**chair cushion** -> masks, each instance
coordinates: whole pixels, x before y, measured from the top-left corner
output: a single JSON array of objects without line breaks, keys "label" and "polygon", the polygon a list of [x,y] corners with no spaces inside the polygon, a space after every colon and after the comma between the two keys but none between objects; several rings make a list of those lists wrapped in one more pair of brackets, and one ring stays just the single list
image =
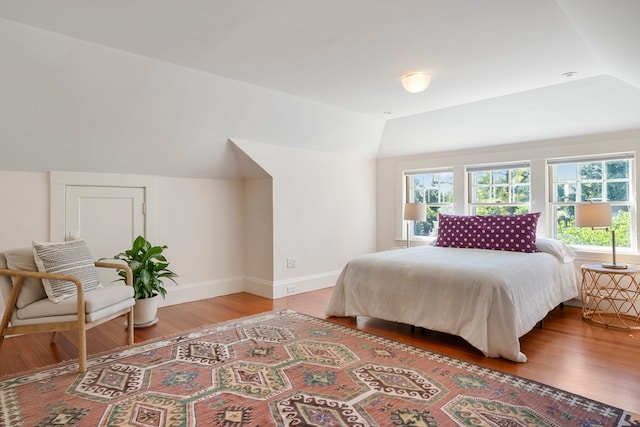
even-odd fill
[{"label": "chair cushion", "polygon": [[[89,315],[109,307],[119,305],[124,301],[130,300],[132,306],[135,301],[133,298],[134,292],[132,287],[120,284],[115,284],[108,286],[99,288],[85,292],[85,314]],[[58,303],[53,303],[49,299],[45,298],[16,311],[18,319],[23,320],[50,317],[61,316],[76,315],[77,311],[77,300],[76,295],[63,300]]]},{"label": "chair cushion", "polygon": [[[31,271],[36,272],[38,270],[34,260],[33,248],[28,248],[11,249],[4,252],[8,269]],[[25,278],[17,300],[16,307],[21,308],[34,302],[47,297],[43,284],[41,279],[35,278]]]},{"label": "chair cushion", "polygon": [[[76,276],[82,282],[84,291],[89,291],[101,287],[97,274],[93,258],[84,240],[80,239],[67,242],[50,242],[46,243],[38,242],[33,242],[34,259],[39,271],[43,272],[72,275]],[[57,303],[76,294],[77,290],[74,283],[67,281],[42,279],[45,291],[50,300]]]}]

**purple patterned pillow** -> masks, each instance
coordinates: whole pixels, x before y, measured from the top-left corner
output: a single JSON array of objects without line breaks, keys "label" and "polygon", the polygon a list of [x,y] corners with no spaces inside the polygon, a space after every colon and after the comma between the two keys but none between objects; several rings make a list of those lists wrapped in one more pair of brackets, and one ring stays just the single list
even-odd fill
[{"label": "purple patterned pillow", "polygon": [[439,214],[439,225],[436,245],[443,247],[474,248],[522,252],[537,252],[536,241],[536,230],[540,212],[536,213],[509,215],[462,216]]}]

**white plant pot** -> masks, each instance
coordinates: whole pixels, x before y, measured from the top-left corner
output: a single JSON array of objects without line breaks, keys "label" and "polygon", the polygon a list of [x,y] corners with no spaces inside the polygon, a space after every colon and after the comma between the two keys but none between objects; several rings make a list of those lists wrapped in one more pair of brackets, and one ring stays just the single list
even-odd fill
[{"label": "white plant pot", "polygon": [[134,308],[134,327],[148,327],[158,322],[158,318],[156,317],[160,295],[153,296],[155,297],[141,299],[137,299]]}]

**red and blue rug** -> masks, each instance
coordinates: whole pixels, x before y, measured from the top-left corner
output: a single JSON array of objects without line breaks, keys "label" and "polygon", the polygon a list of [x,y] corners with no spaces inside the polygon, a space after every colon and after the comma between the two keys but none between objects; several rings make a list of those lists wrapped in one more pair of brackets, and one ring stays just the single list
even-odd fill
[{"label": "red and blue rug", "polygon": [[91,358],[86,373],[78,374],[77,363],[66,363],[34,372],[0,378],[0,426],[256,426],[546,426],[640,426],[640,417],[620,409],[532,381],[291,311],[280,311],[230,321],[157,341],[144,343]]}]

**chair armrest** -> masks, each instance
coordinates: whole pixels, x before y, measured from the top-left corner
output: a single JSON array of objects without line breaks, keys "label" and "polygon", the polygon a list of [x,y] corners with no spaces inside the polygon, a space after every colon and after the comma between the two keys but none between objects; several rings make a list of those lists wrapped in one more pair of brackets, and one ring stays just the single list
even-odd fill
[{"label": "chair armrest", "polygon": [[77,297],[79,312],[81,312],[80,307],[84,307],[84,291],[82,283],[78,277],[71,275],[65,275],[53,273],[39,272],[23,270],[5,269],[0,269],[0,275],[12,277],[16,278],[13,285],[9,300],[5,303],[7,307],[11,306],[12,307],[16,304],[19,293],[23,283],[24,278],[30,277],[43,279],[67,281],[74,283],[77,289]]},{"label": "chair armrest", "polygon": [[40,272],[23,270],[5,269],[0,269],[0,275],[19,278],[24,278],[28,277],[44,279],[50,279],[57,280],[70,281],[76,284],[80,291],[82,291],[82,282],[76,276],[70,275],[65,275],[53,273]]},{"label": "chair armrest", "polygon": [[115,263],[100,261],[96,261],[95,264],[96,267],[106,268],[110,268],[125,271],[127,278],[125,284],[131,286],[133,283],[133,278],[132,271],[128,265],[120,263]]}]

